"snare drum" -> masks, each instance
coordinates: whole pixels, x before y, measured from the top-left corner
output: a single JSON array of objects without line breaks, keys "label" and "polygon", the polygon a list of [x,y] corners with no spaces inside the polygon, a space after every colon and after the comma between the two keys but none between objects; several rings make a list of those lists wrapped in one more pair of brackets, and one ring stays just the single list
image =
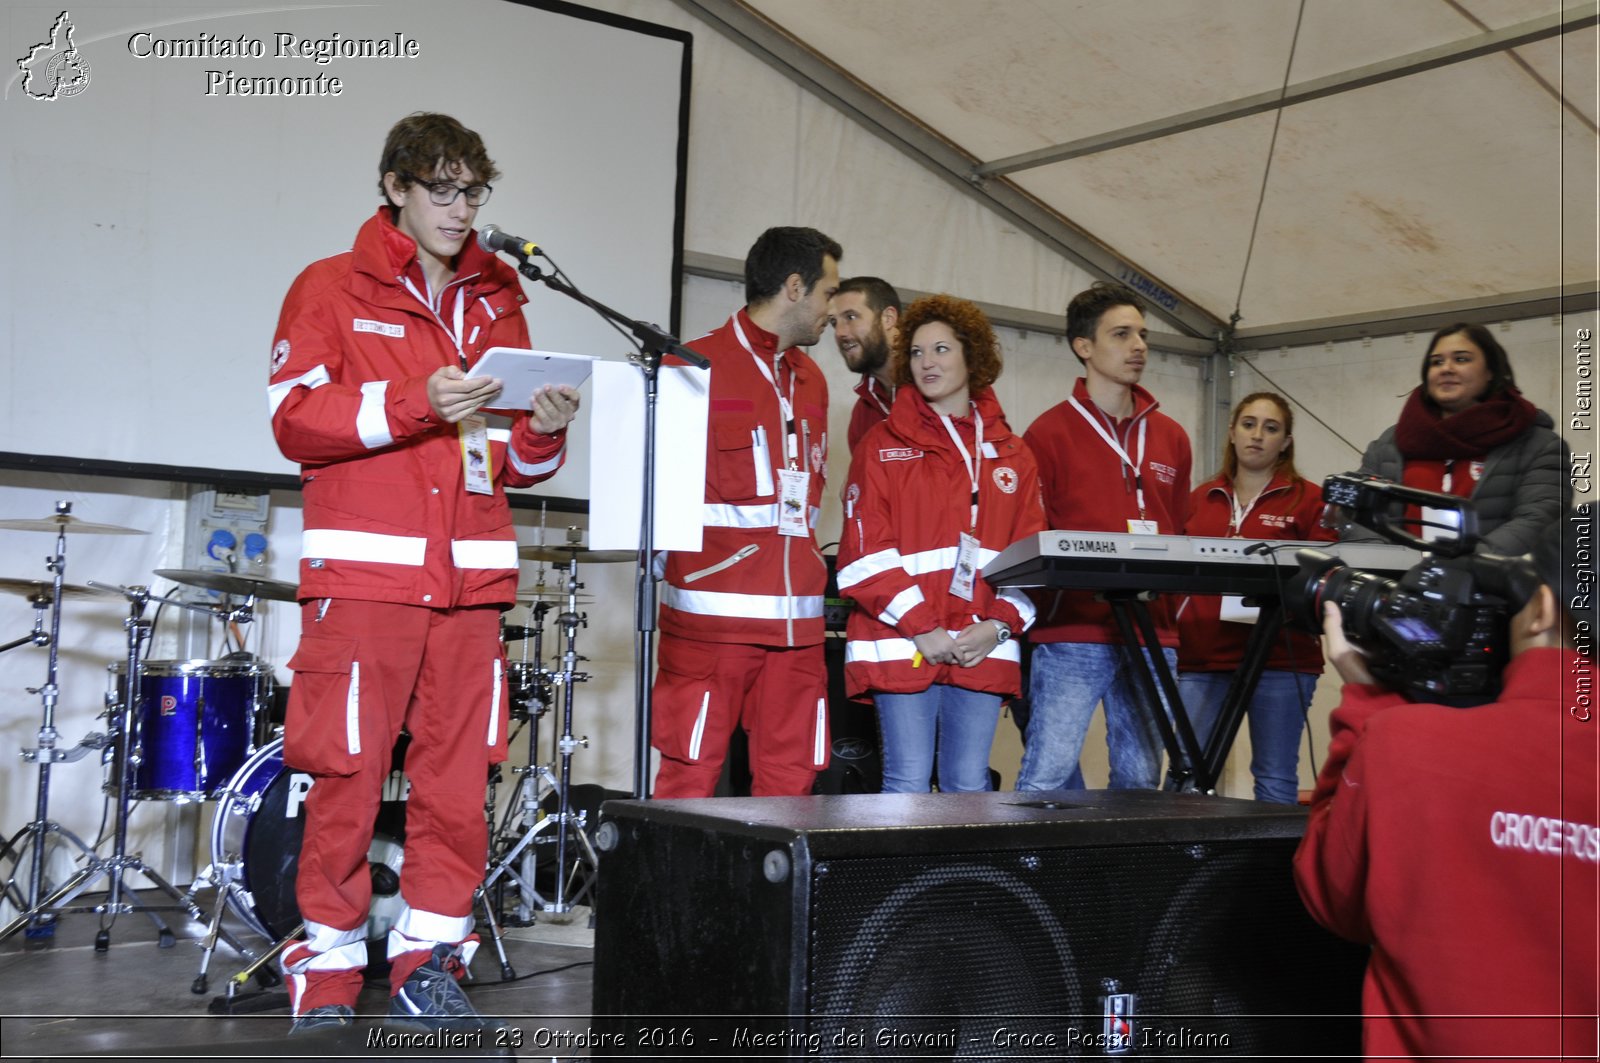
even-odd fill
[{"label": "snare drum", "polygon": [[[283,938],[301,923],[295,892],[298,858],[304,834],[303,802],[314,781],[310,775],[284,767],[281,738],[258,750],[236,773],[221,794],[211,833],[211,861],[215,867],[237,866],[245,892],[229,891],[228,905],[253,929],[273,942]],[[382,941],[405,908],[399,891],[405,829],[405,803],[410,787],[402,768],[409,735],[402,734],[393,752],[393,770],[385,784],[368,856],[373,890],[367,929],[368,941]]]},{"label": "snare drum", "polygon": [[[203,660],[177,661],[145,661],[139,665],[140,697],[131,718],[130,796],[137,799],[171,800],[181,802],[212,798],[244,763],[254,745],[257,715],[271,703],[272,669],[253,659],[245,661]],[[125,694],[126,664],[122,661],[109,668],[112,689],[108,700],[120,714]],[[120,779],[114,759],[108,790],[114,793]]]}]

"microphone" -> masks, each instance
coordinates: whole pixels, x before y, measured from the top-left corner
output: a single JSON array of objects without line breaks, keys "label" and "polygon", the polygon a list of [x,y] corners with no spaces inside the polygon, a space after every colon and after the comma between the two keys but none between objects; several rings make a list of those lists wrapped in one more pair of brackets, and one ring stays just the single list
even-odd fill
[{"label": "microphone", "polygon": [[478,236],[478,244],[481,249],[489,253],[502,252],[511,254],[523,261],[542,253],[537,244],[510,234],[493,224],[480,228]]}]

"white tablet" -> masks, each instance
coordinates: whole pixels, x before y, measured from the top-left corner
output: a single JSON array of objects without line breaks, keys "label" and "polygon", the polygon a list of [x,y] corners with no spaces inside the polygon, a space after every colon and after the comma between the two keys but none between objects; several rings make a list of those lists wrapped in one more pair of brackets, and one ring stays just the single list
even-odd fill
[{"label": "white tablet", "polygon": [[491,377],[503,381],[503,391],[487,408],[530,410],[533,393],[544,385],[569,385],[574,388],[581,386],[590,376],[592,364],[596,359],[592,356],[501,347],[495,347],[488,350],[466,375],[468,379]]}]

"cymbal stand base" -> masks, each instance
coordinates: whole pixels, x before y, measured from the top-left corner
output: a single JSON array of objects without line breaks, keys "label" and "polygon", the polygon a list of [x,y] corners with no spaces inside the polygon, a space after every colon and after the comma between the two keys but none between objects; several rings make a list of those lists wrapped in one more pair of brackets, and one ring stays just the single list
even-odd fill
[{"label": "cymbal stand base", "polygon": [[253,960],[256,955],[220,925],[229,897],[238,896],[248,899],[248,892],[242,884],[242,866],[235,861],[223,865],[209,864],[192,883],[184,898],[186,903],[197,907],[196,898],[199,890],[207,886],[215,886],[217,890],[205,937],[201,940],[201,957],[197,974],[191,985],[191,993],[202,995],[207,992],[209,966],[219,938],[248,960]]}]

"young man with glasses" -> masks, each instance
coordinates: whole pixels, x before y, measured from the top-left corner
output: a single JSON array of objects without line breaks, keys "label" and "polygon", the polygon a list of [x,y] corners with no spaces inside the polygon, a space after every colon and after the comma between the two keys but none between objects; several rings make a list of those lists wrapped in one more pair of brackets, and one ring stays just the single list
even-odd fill
[{"label": "young man with glasses", "polygon": [[506,758],[508,706],[498,619],[515,598],[519,555],[503,487],[532,485],[557,471],[579,396],[571,388],[541,388],[530,412],[503,419],[478,412],[500,392],[499,380],[468,380],[465,373],[491,346],[529,347],[516,271],[477,247],[472,223],[498,174],[479,136],[448,116],[418,113],[401,120],[389,133],[378,170],[383,203],[361,228],[351,251],[314,263],[297,278],[284,301],[273,348],[270,394],[273,431],[283,454],[302,465],[304,528],[299,592],[303,621],[285,729],[284,763],[315,780],[302,806],[306,820],[296,893],[306,932],[283,952],[296,1032],[351,1024],[366,962],[371,883],[367,859],[374,821],[402,727],[412,736],[403,764],[411,785],[400,890],[406,906],[387,937],[393,1020],[428,1029],[471,1031],[485,1026],[456,983],[476,948],[472,902],[486,863],[487,830],[482,808],[487,767]]}]

